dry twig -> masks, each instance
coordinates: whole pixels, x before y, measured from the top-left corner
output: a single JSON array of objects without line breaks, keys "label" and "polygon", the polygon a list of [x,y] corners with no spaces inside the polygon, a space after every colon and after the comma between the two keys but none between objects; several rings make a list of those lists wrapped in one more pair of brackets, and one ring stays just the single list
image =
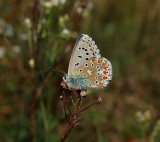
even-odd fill
[{"label": "dry twig", "polygon": [[[102,101],[102,100],[100,97],[96,97],[98,98],[94,101],[95,102],[86,107],[80,110],[80,104],[84,97],[85,97],[86,91],[82,90],[78,90],[77,92],[78,96],[77,101],[77,105],[75,105],[75,102],[72,96],[70,95],[72,94],[69,94],[69,98],[72,103],[74,109],[72,111],[68,105],[67,99],[66,96],[67,96],[66,94],[66,90],[63,91],[63,96],[60,96],[60,97],[63,101],[65,116],[67,121],[69,125],[67,130],[64,135],[61,141],[62,142],[64,142],[70,134],[73,129],[78,125],[80,124],[79,121],[82,117],[78,115],[80,114],[80,113],[85,111],[96,104],[100,104]],[[61,84],[63,87],[63,88],[67,89],[67,85],[66,84],[62,82]],[[70,113],[67,115],[67,110]],[[68,116],[69,115],[70,115],[70,117]]]}]

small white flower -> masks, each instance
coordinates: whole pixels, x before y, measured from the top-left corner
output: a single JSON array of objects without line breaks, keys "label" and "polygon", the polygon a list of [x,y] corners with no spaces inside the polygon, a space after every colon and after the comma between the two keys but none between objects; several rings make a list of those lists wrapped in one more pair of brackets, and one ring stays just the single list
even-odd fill
[{"label": "small white flower", "polygon": [[77,9],[77,13],[80,14],[82,13],[83,9],[82,7],[78,7]]},{"label": "small white flower", "polygon": [[144,122],[145,118],[143,113],[140,111],[139,110],[136,114],[137,120],[140,122]]},{"label": "small white flower", "polygon": [[65,28],[61,31],[60,36],[63,38],[67,38],[71,36],[71,33],[69,29]]},{"label": "small white flower", "polygon": [[66,0],[60,0],[61,5],[62,4],[65,4],[66,2]]},{"label": "small white flower", "polygon": [[6,50],[2,47],[0,47],[0,59],[1,59],[5,56]]},{"label": "small white flower", "polygon": [[28,62],[31,69],[34,69],[35,65],[34,59],[32,57]]},{"label": "small white flower", "polygon": [[70,33],[70,31],[66,28],[65,27],[62,31],[62,34],[69,35]]},{"label": "small white flower", "polygon": [[18,53],[20,53],[21,50],[19,45],[14,45],[13,50],[13,52]]},{"label": "small white flower", "polygon": [[150,120],[152,116],[151,117],[151,112],[148,110],[147,109],[144,113],[146,120]]},{"label": "small white flower", "polygon": [[12,26],[8,25],[6,25],[5,35],[9,37],[12,37],[14,35],[13,28]]},{"label": "small white flower", "polygon": [[51,1],[45,1],[44,0],[43,5],[46,9],[51,9],[54,5],[55,4]]},{"label": "small white flower", "polygon": [[24,22],[27,27],[27,28],[31,28],[31,22],[30,18],[26,18]]},{"label": "small white flower", "polygon": [[9,24],[8,24],[4,21],[2,20],[4,19],[0,19],[0,34],[4,32],[5,35],[9,37],[12,37],[14,35],[14,31],[13,27]]},{"label": "small white flower", "polygon": [[27,40],[28,39],[28,35],[24,33],[23,33],[19,35],[19,39],[22,40]]},{"label": "small white flower", "polygon": [[143,115],[141,111],[137,111],[136,113],[136,117],[138,117],[138,118],[142,116]]},{"label": "small white flower", "polygon": [[60,4],[65,4],[66,2],[66,0],[50,0],[55,4],[53,5],[58,6]]}]

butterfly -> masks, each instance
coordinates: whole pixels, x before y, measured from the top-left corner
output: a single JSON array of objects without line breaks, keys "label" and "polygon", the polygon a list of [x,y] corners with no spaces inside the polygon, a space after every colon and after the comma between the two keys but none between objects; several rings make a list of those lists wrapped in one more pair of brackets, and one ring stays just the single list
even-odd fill
[{"label": "butterfly", "polygon": [[106,87],[111,80],[112,78],[112,66],[110,62],[106,58],[102,57],[101,56],[100,51],[95,43],[96,42],[92,40],[92,38],[85,34],[81,34],[83,35],[80,35],[75,44],[71,57],[68,70],[68,74],[65,74],[64,78],[63,76],[63,81],[66,83],[69,90],[84,90],[93,89],[102,88]]}]

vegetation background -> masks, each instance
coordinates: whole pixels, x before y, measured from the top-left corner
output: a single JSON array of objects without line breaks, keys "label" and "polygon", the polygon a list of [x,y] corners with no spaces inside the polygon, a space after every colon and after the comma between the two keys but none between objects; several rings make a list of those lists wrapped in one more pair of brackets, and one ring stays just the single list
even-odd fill
[{"label": "vegetation background", "polygon": [[26,142],[30,141],[39,142],[58,142],[64,134],[67,128],[67,123],[65,120],[62,103],[59,97],[62,93],[62,87],[59,85],[62,80],[62,75],[49,69],[50,65],[67,72],[69,62],[72,50],[79,35],[83,33],[87,34],[93,38],[101,51],[101,55],[105,57],[111,61],[113,69],[113,79],[106,89],[102,90],[96,90],[87,92],[87,96],[83,105],[89,104],[98,96],[102,97],[103,103],[83,113],[83,118],[68,138],[66,142],[159,142],[160,140],[160,42],[160,0],[66,0],[34,0],[30,1],[24,0],[1,0],[0,3],[0,142]]}]

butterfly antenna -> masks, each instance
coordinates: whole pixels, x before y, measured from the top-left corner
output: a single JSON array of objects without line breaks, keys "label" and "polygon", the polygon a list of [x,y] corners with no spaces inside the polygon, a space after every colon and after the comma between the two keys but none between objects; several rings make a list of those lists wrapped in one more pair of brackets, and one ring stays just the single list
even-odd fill
[{"label": "butterfly antenna", "polygon": [[58,69],[56,69],[51,66],[51,67],[48,68],[51,69],[56,72],[58,72],[64,75],[66,74],[66,73]]}]

